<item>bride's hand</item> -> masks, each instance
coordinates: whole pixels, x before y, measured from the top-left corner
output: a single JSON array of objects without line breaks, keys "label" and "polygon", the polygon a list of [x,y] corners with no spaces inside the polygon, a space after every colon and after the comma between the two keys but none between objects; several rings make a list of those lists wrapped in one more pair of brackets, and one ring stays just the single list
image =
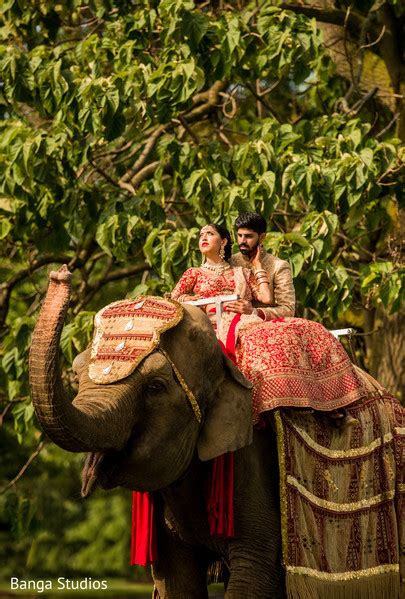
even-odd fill
[{"label": "bride's hand", "polygon": [[253,308],[252,304],[249,300],[239,299],[239,300],[227,302],[224,305],[224,310],[226,311],[243,314],[253,314]]},{"label": "bride's hand", "polygon": [[214,311],[216,307],[214,303],[210,304],[207,304],[200,307],[205,311],[206,314],[209,314],[209,312]]}]

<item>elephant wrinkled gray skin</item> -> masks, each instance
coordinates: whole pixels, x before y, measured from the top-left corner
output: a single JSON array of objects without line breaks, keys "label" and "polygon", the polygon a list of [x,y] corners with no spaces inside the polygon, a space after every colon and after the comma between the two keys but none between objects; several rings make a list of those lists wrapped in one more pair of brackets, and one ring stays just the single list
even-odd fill
[{"label": "elephant wrinkled gray skin", "polygon": [[[150,354],[126,380],[106,385],[98,385],[90,380],[88,374],[89,349],[75,359],[74,366],[79,379],[79,391],[72,403],[65,395],[58,366],[58,345],[70,294],[70,273],[63,268],[51,276],[50,286],[34,333],[30,357],[30,379],[35,409],[43,428],[53,441],[70,452],[92,452],[84,471],[83,494],[88,494],[96,481],[105,489],[121,486],[134,490],[157,491],[157,525],[159,560],[152,571],[161,598],[207,598],[207,565],[214,559],[222,557],[229,568],[230,575],[226,593],[227,599],[268,598],[281,599],[285,594],[281,562],[281,544],[278,499],[278,469],[275,436],[256,430],[252,442],[250,384],[222,353],[206,315],[196,307],[187,307],[182,322],[162,335],[160,345],[169,355],[195,394],[203,414],[203,425],[199,425],[185,395],[165,357],[158,352]],[[226,540],[210,537],[204,497],[204,485],[209,459],[235,449],[234,488],[235,538]]]}]

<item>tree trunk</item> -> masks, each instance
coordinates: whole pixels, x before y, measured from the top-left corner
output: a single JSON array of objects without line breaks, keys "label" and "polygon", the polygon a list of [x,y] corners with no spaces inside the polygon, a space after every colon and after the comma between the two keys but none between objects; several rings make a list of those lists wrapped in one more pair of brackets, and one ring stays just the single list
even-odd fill
[{"label": "tree trunk", "polygon": [[376,312],[374,318],[370,319],[371,334],[365,338],[367,351],[368,364],[368,368],[370,372],[389,392],[398,397],[404,399],[405,397],[405,373],[404,358],[405,336],[405,314],[400,312],[393,315],[388,315],[382,310]]}]

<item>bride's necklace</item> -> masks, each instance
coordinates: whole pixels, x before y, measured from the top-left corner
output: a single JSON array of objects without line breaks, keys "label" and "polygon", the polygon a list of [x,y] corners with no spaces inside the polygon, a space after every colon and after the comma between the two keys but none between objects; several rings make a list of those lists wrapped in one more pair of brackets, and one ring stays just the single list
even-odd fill
[{"label": "bride's necklace", "polygon": [[222,274],[223,273],[227,270],[231,268],[231,265],[224,260],[220,262],[215,264],[210,264],[205,262],[202,266],[202,267],[212,271],[218,274]]}]

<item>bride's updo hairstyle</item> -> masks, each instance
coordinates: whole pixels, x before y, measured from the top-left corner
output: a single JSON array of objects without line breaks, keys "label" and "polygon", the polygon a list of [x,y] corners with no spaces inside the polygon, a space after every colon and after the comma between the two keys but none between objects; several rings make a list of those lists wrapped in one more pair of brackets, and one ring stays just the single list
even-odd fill
[{"label": "bride's updo hairstyle", "polygon": [[224,248],[224,259],[228,262],[232,254],[232,247],[233,243],[231,239],[230,233],[227,228],[226,228],[221,225],[213,223],[209,223],[204,226],[209,226],[215,229],[222,239],[226,239],[227,243]]}]

